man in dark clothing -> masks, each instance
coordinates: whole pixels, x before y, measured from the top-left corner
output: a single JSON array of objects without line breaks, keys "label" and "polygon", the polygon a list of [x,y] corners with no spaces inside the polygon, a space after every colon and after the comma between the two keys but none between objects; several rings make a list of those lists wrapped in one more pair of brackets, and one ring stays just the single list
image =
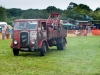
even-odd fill
[{"label": "man in dark clothing", "polygon": [[80,34],[78,35],[83,36],[84,34],[83,35],[84,31],[83,32],[84,29],[82,25],[80,25],[79,30]]}]

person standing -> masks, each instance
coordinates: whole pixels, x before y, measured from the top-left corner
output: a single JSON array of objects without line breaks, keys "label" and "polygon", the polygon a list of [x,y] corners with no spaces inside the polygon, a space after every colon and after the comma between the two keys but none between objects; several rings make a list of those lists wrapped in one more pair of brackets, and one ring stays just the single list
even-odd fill
[{"label": "person standing", "polygon": [[10,30],[8,26],[6,30],[6,38],[9,39],[10,34]]},{"label": "person standing", "polygon": [[13,35],[13,30],[11,29],[10,28],[10,32],[11,40]]},{"label": "person standing", "polygon": [[91,28],[92,27],[88,26],[88,33],[91,34]]},{"label": "person standing", "polygon": [[5,38],[5,30],[6,32],[4,25],[2,28],[2,40],[6,39]]},{"label": "person standing", "polygon": [[88,26],[86,26],[84,30],[84,36],[87,36],[88,32]]},{"label": "person standing", "polygon": [[80,25],[79,30],[80,33],[79,36],[83,36],[84,34],[84,29],[82,25]]},{"label": "person standing", "polygon": [[97,29],[96,26],[93,26],[92,30],[96,30]]},{"label": "person standing", "polygon": [[79,25],[76,25],[75,29],[75,33],[78,37],[80,33],[79,29]]}]

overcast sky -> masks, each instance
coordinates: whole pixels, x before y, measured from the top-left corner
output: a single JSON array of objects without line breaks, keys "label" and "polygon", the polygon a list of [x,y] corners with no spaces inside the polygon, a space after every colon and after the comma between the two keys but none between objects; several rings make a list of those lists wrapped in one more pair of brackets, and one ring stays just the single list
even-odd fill
[{"label": "overcast sky", "polygon": [[55,6],[57,8],[63,9],[63,10],[67,8],[70,2],[73,2],[77,4],[83,4],[87,5],[93,10],[94,10],[98,7],[100,7],[100,0],[0,0],[0,6],[7,8],[19,8],[24,10],[32,8],[33,9],[45,9],[49,6]]}]

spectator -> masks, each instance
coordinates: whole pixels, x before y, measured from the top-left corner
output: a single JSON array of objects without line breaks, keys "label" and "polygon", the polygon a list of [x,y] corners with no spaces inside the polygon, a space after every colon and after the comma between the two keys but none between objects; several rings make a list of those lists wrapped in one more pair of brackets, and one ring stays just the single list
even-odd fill
[{"label": "spectator", "polygon": [[76,24],[75,31],[76,29],[75,33],[78,37],[80,33],[79,30],[79,26],[77,25]]},{"label": "spectator", "polygon": [[10,34],[10,30],[8,26],[6,30],[6,38],[9,39]]},{"label": "spectator", "polygon": [[96,26],[93,26],[92,30],[96,30]]},{"label": "spectator", "polygon": [[82,25],[81,24],[79,30],[80,34],[78,35],[83,36],[84,35],[83,32],[84,34],[84,29]]},{"label": "spectator", "polygon": [[88,30],[87,28],[89,34],[91,34],[91,28],[92,27],[88,26]]},{"label": "spectator", "polygon": [[84,29],[84,36],[87,36],[88,31],[88,27],[87,25]]},{"label": "spectator", "polygon": [[13,32],[12,28],[11,30],[10,28],[10,33],[12,39]]},{"label": "spectator", "polygon": [[4,25],[2,28],[2,40],[6,39],[5,38],[5,30],[6,32]]}]

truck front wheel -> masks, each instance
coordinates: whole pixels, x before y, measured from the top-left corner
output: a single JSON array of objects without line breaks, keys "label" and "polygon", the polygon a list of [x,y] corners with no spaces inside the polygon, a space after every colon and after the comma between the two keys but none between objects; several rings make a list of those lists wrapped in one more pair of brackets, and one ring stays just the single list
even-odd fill
[{"label": "truck front wheel", "polygon": [[47,50],[46,44],[44,43],[43,42],[42,47],[40,50],[40,54],[41,56],[45,56],[45,54]]},{"label": "truck front wheel", "polygon": [[19,49],[13,49],[13,52],[14,56],[18,56],[19,52]]}]

